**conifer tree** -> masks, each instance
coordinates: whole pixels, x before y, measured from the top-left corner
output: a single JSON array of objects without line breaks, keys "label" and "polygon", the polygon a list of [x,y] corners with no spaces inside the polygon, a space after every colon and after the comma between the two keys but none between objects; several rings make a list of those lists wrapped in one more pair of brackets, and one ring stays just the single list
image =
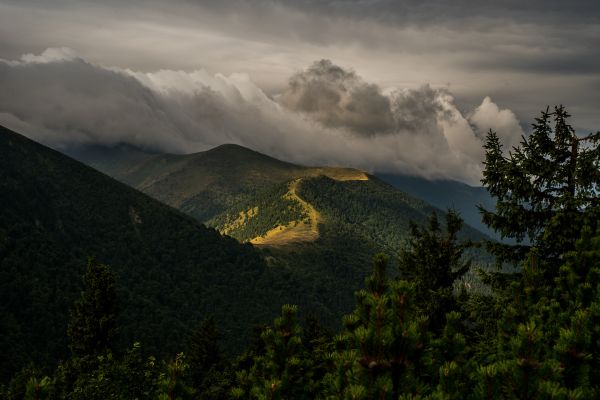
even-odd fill
[{"label": "conifer tree", "polygon": [[161,373],[158,381],[159,391],[158,400],[184,400],[192,398],[193,390],[186,382],[186,376],[189,366],[183,353],[179,353],[174,359],[164,364],[166,371]]},{"label": "conifer tree", "polygon": [[339,350],[333,357],[335,368],[329,375],[329,398],[356,399],[398,399],[400,394],[413,395],[426,393],[429,389],[423,380],[425,373],[425,352],[429,337],[426,330],[427,320],[418,315],[414,304],[415,286],[407,281],[389,281],[386,275],[387,257],[378,254],[374,261],[374,272],[366,281],[367,290],[357,291],[357,305],[355,311],[344,318],[345,331],[336,339]]},{"label": "conifer tree", "polygon": [[261,335],[265,348],[265,354],[254,358],[254,364],[249,371],[240,371],[238,375],[239,387],[233,389],[232,394],[234,398],[263,399],[267,400],[286,399],[310,399],[315,397],[315,393],[310,393],[314,385],[311,381],[311,369],[310,360],[305,353],[302,342],[300,325],[296,321],[297,305],[283,305],[281,317],[275,320],[274,327],[267,327]]},{"label": "conifer tree", "polygon": [[471,392],[471,376],[476,365],[472,358],[466,338],[463,334],[463,320],[461,314],[455,310],[445,315],[445,324],[438,336],[433,335],[430,346],[429,367],[431,377],[430,381],[433,391],[431,399],[458,400],[466,398]]},{"label": "conifer tree", "polygon": [[311,367],[311,384],[310,393],[319,394],[323,392],[325,382],[324,379],[330,368],[330,355],[333,350],[332,333],[327,329],[321,325],[317,316],[313,314],[310,314],[305,317],[302,341],[306,353],[310,360],[309,364]]},{"label": "conifer tree", "polygon": [[554,276],[562,255],[573,249],[582,227],[587,224],[595,229],[599,214],[600,199],[597,191],[600,186],[600,132],[583,136],[578,136],[567,120],[570,116],[563,106],[556,106],[553,112],[545,111],[537,118],[530,135],[522,138],[520,146],[510,149],[509,155],[505,155],[497,134],[492,131],[488,133],[484,147],[486,152],[482,183],[497,201],[495,210],[480,209],[485,223],[504,237],[516,239],[521,245],[511,247],[492,243],[490,248],[504,260],[524,260],[531,246],[536,247],[540,257],[550,261],[545,267],[550,270],[550,279]]},{"label": "conifer tree", "polygon": [[504,260],[525,261],[516,280],[506,280],[497,294],[504,311],[499,323],[495,349],[488,355],[493,362],[478,368],[475,398],[598,398],[598,326],[599,307],[598,264],[600,255],[597,238],[593,240],[591,233],[596,229],[600,208],[598,192],[600,181],[600,133],[580,137],[567,122],[569,115],[561,105],[551,112],[543,112],[534,125],[532,133],[521,141],[521,145],[505,155],[497,135],[490,131],[485,145],[486,157],[483,183],[498,201],[495,211],[482,210],[484,222],[505,236],[522,242],[517,246],[497,244],[490,247]]},{"label": "conifer tree", "polygon": [[86,273],[84,277],[85,289],[81,294],[71,314],[67,332],[71,341],[70,346],[73,355],[79,357],[92,357],[113,349],[113,341],[116,335],[117,327],[117,307],[115,285],[115,276],[109,266],[99,263],[93,259],[89,259]]},{"label": "conifer tree", "polygon": [[544,270],[543,261],[538,258],[537,253],[533,250],[524,266],[521,280],[511,283],[509,290],[512,294],[512,300],[507,306],[503,318],[498,324],[499,334],[493,363],[481,367],[477,375],[476,398],[490,399],[499,397],[520,399],[543,398],[588,399],[600,396],[599,378],[600,327],[600,236],[592,236],[590,228],[584,228],[581,239],[576,242],[575,250],[564,255],[565,262],[560,268],[553,284],[549,285],[541,278]]},{"label": "conifer tree", "polygon": [[411,221],[411,234],[406,247],[401,250],[399,263],[401,275],[415,284],[415,301],[418,308],[429,317],[430,328],[435,332],[439,331],[443,326],[446,314],[455,308],[456,302],[453,293],[455,281],[463,276],[470,269],[470,262],[463,260],[463,251],[472,244],[468,242],[458,243],[457,235],[462,227],[463,221],[455,211],[449,210],[446,215],[446,225],[443,231],[435,212],[430,215],[427,227],[421,227]]},{"label": "conifer tree", "polygon": [[188,358],[189,362],[189,374],[191,378],[192,385],[200,399],[227,399],[231,388],[230,366],[228,365],[221,349],[220,342],[222,335],[218,329],[213,317],[206,319],[199,324],[192,334]]}]

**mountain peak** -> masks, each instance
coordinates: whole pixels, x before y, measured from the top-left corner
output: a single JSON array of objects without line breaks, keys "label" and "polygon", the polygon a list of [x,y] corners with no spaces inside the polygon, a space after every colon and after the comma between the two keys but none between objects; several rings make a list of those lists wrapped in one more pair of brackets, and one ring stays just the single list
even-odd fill
[{"label": "mountain peak", "polygon": [[294,164],[282,161],[278,159],[251,149],[237,144],[233,144],[223,144],[206,151],[192,155],[193,158],[205,158],[218,159],[225,162],[230,161],[235,161],[238,165],[246,163],[276,164],[278,167],[293,168],[299,167]]}]

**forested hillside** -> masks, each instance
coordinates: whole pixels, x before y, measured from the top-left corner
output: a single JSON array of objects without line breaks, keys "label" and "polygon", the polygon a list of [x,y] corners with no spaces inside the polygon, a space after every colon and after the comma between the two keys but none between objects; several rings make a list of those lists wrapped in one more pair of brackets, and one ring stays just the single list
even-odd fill
[{"label": "forested hillside", "polygon": [[304,167],[281,161],[238,145],[226,144],[204,152],[185,155],[166,154],[154,155],[126,146],[107,148],[86,148],[67,152],[81,161],[131,186],[136,188],[165,203],[181,210],[202,222],[207,221],[230,207],[240,204],[262,191],[295,178],[325,175],[340,179],[365,179],[365,173],[351,168],[311,167]]},{"label": "forested hillside", "polygon": [[81,289],[80,277],[90,256],[110,265],[117,275],[120,316],[120,343],[131,344],[134,339],[142,341],[144,348],[158,355],[175,353],[188,336],[192,327],[202,318],[213,315],[226,333],[227,347],[234,353],[249,343],[247,333],[253,325],[268,321],[284,302],[298,302],[333,319],[344,310],[333,310],[317,285],[289,270],[268,268],[255,250],[202,225],[185,215],[82,164],[1,127],[0,134],[0,296],[0,370],[3,379],[30,360],[49,366],[66,352],[65,332],[69,308]]},{"label": "forested hillside", "polygon": [[[408,235],[410,220],[423,225],[432,211],[442,215],[443,211],[405,193],[375,177],[351,168],[305,167],[284,162],[237,145],[224,145],[205,152],[187,155],[148,155],[141,157],[139,151],[131,148],[109,148],[79,155],[84,161],[168,204],[243,242],[247,241],[261,246],[271,265],[283,265],[306,274],[316,274],[320,280],[335,281],[340,290],[329,294],[334,297],[342,296],[345,309],[351,307],[353,300],[351,293],[369,272],[367,266],[372,254],[382,251],[391,256],[393,264]],[[478,266],[489,264],[491,258],[480,249],[469,252],[469,256],[475,256]],[[463,235],[477,241],[486,240],[486,236],[466,225]],[[125,164],[123,155],[131,151],[131,161]],[[340,271],[340,263],[346,266]]]},{"label": "forested hillside", "polygon": [[478,205],[490,209],[495,207],[494,200],[485,188],[480,186],[471,186],[461,182],[449,180],[430,180],[420,177],[395,174],[379,174],[378,172],[377,177],[406,193],[412,196],[423,200],[438,208],[443,209],[452,208],[459,212],[467,224],[473,227],[489,236],[500,239],[499,235],[482,223]]}]

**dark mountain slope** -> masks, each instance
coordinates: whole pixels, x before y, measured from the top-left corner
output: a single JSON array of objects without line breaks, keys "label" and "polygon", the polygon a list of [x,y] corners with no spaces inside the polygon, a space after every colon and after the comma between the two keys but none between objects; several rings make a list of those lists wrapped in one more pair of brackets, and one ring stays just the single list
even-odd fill
[{"label": "dark mountain slope", "polygon": [[[478,189],[456,182],[425,182],[419,178],[391,179],[392,183],[407,186],[408,194],[379,179],[352,168],[308,167],[291,164],[237,145],[222,145],[206,152],[184,155],[155,155],[115,172],[114,166],[120,163],[122,152],[118,149],[105,148],[103,161],[97,158],[84,160],[117,178],[239,240],[265,246],[286,246],[288,250],[306,252],[308,242],[316,242],[325,231],[335,234],[344,224],[346,233],[329,238],[329,248],[321,251],[336,251],[337,243],[348,239],[348,230],[353,230],[355,239],[364,243],[355,251],[367,251],[369,257],[378,250],[395,254],[406,237],[410,219],[422,224],[431,212],[455,206],[459,200],[465,206],[456,208],[467,213],[465,219],[476,221],[473,190]],[[464,230],[471,239],[483,239],[487,237],[467,225]],[[412,193],[423,195],[435,202],[433,206],[417,198]],[[135,160],[138,156],[134,150],[130,159]],[[364,254],[360,256],[355,252],[356,259],[364,259]]]},{"label": "dark mountain slope", "polygon": [[185,155],[176,155],[170,154],[141,156],[138,149],[118,147],[91,150],[86,148],[67,152],[85,163],[129,185],[138,189],[163,202],[179,209],[201,221],[206,221],[236,204],[251,198],[262,190],[295,178],[326,175],[340,179],[365,175],[360,171],[349,168],[315,167],[317,168],[299,166],[279,160],[238,145],[226,144],[204,152]]},{"label": "dark mountain slope", "polygon": [[495,202],[484,187],[477,187],[468,185],[460,182],[449,180],[428,180],[423,178],[403,175],[391,174],[377,174],[382,180],[392,185],[402,191],[410,195],[421,199],[441,209],[452,208],[460,212],[466,223],[490,236],[498,239],[497,234],[482,223],[480,214],[477,206],[480,205],[489,210],[495,209]]},{"label": "dark mountain slope", "polygon": [[252,325],[271,320],[283,302],[299,303],[307,310],[315,310],[318,304],[323,314],[335,319],[342,311],[326,309],[327,299],[320,297],[318,284],[305,283],[288,270],[267,268],[255,250],[198,223],[181,213],[82,164],[0,126],[0,355],[0,372],[2,380],[30,359],[42,364],[54,362],[66,353],[65,333],[68,311],[81,288],[81,277],[89,255],[111,265],[118,275],[118,291],[121,308],[121,342],[126,344],[139,339],[145,348],[158,355],[175,352],[183,345],[192,325],[205,316],[213,314],[227,334],[227,348],[235,352],[246,343]]},{"label": "dark mountain slope", "polygon": [[[258,246],[270,264],[278,269],[289,270],[303,277],[305,283],[316,282],[323,294],[324,309],[349,310],[354,306],[353,291],[361,287],[365,276],[370,272],[371,260],[375,253],[384,252],[391,256],[393,263],[408,234],[409,220],[424,224],[431,212],[443,214],[442,210],[399,190],[377,178],[355,169],[324,167],[305,167],[284,162],[237,145],[224,145],[205,152],[187,155],[165,155],[153,156],[121,172],[115,176],[154,197],[171,205],[228,235],[244,242],[248,241]],[[478,240],[488,238],[467,225],[462,233],[471,239]],[[103,171],[115,163],[111,149],[106,149]],[[490,257],[478,250],[475,260],[488,264]],[[323,321],[336,327],[337,319]]]}]

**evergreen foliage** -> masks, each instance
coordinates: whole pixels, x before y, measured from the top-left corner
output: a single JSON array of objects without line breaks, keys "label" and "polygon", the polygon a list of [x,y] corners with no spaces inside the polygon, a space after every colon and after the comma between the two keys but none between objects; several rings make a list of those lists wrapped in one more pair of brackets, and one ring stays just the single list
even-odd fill
[{"label": "evergreen foliage", "polygon": [[600,302],[600,234],[592,235],[590,228],[585,228],[575,246],[575,250],[565,254],[565,263],[560,267],[552,285],[545,284],[543,279],[544,267],[540,265],[541,260],[535,251],[531,253],[524,266],[522,279],[512,284],[508,290],[513,297],[498,325],[497,347],[494,352],[495,361],[480,368],[477,375],[478,382],[477,391],[481,398],[492,398],[491,393],[497,397],[522,399],[539,398],[597,398],[600,394],[599,378]]},{"label": "evergreen foliage", "polygon": [[313,392],[311,396],[311,363],[302,345],[301,330],[296,320],[297,306],[283,305],[280,317],[275,320],[273,327],[266,328],[261,334],[261,338],[264,343],[264,354],[254,358],[253,365],[249,371],[240,371],[237,376],[241,386],[233,389],[232,394],[234,398],[261,399],[275,400],[282,399],[310,399],[315,397]]},{"label": "evergreen foliage", "polygon": [[183,353],[179,353],[174,359],[166,363],[165,362],[166,371],[161,373],[158,380],[158,400],[184,400],[192,398],[193,390],[185,381],[185,375],[189,368],[189,366]]},{"label": "evergreen foliage", "polygon": [[214,318],[207,318],[201,322],[191,335],[188,357],[191,383],[199,399],[208,400],[227,399],[229,395],[228,390],[231,385],[232,378],[230,369],[225,356],[221,348],[221,341],[223,336],[217,327]]},{"label": "evergreen foliage", "polygon": [[92,357],[113,350],[116,330],[117,307],[115,285],[115,276],[108,266],[89,259],[87,271],[84,277],[85,289],[76,303],[71,315],[67,333],[70,339],[70,348],[74,355],[78,357],[88,356]]},{"label": "evergreen foliage", "polygon": [[531,134],[523,138],[519,146],[510,150],[508,157],[504,154],[501,142],[494,131],[489,132],[484,146],[486,153],[482,183],[497,200],[496,209],[492,211],[481,208],[483,222],[505,237],[514,238],[523,245],[512,247],[496,245],[492,246],[503,259],[523,260],[531,246],[536,247],[539,257],[552,261],[546,268],[552,269],[551,274],[555,273],[562,255],[574,249],[575,241],[586,223],[594,229],[598,222],[600,201],[598,194],[600,187],[600,132],[583,136],[578,136],[567,120],[570,116],[563,106],[556,106],[553,112],[545,111],[535,121]]},{"label": "evergreen foliage", "polygon": [[410,226],[411,233],[406,247],[401,250],[399,263],[401,276],[414,283],[416,302],[420,310],[429,317],[430,327],[435,331],[441,330],[446,313],[456,308],[456,303],[454,293],[454,285],[457,280],[463,277],[470,267],[470,262],[463,259],[463,251],[472,244],[468,242],[457,243],[457,235],[462,226],[462,220],[455,211],[449,210],[446,216],[446,225],[444,231],[440,225],[436,213],[431,213],[427,226],[421,227],[413,222]]},{"label": "evergreen foliage", "polygon": [[382,255],[377,255],[374,261],[374,272],[366,281],[367,290],[362,290],[356,293],[357,302],[356,311],[344,318],[345,331],[337,339],[337,345],[340,351],[334,355],[335,370],[329,376],[330,398],[357,399],[398,399],[400,393],[420,394],[423,389],[423,372],[425,352],[429,337],[426,318],[419,316],[414,303],[415,286],[407,281],[390,281],[386,275],[387,259]]}]

